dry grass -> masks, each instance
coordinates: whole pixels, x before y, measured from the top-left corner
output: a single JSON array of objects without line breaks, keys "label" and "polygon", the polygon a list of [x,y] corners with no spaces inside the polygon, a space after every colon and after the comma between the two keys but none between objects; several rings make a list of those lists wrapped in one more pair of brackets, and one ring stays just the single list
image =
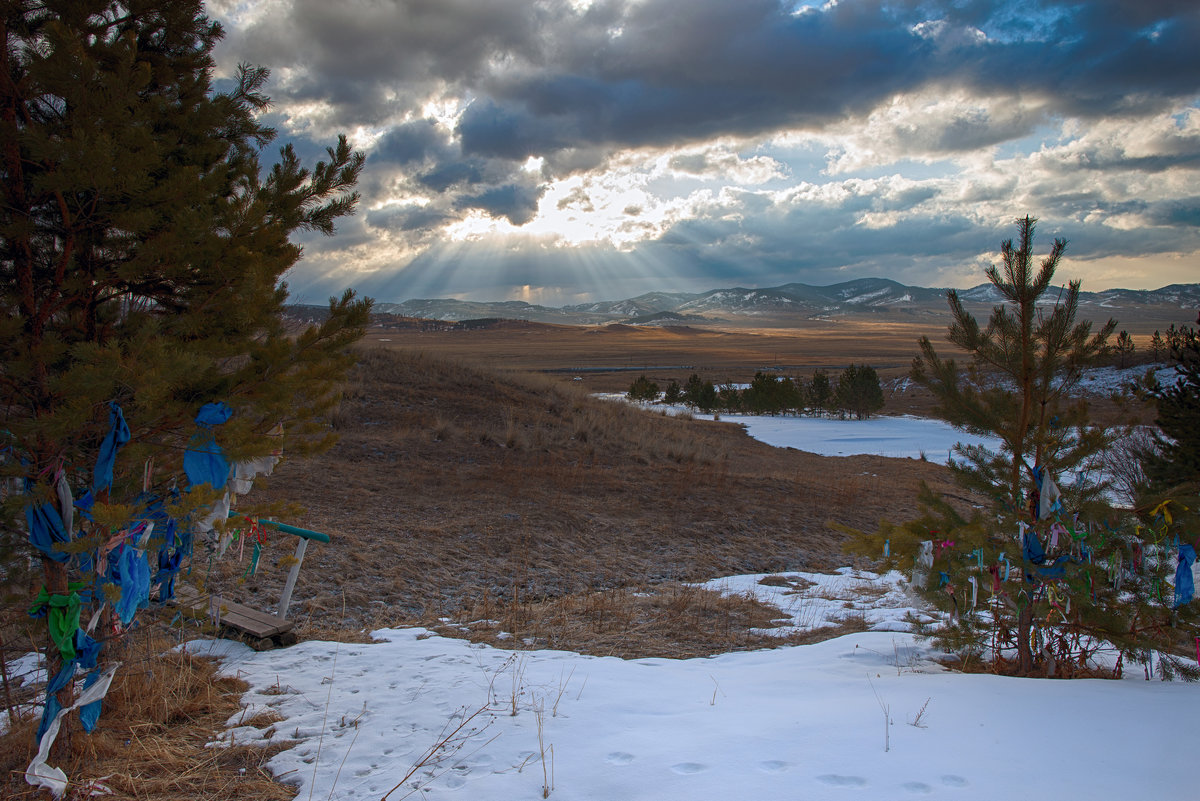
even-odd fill
[{"label": "dry grass", "polygon": [[[950,491],[947,470],[934,464],[869,457],[830,458],[762,445],[734,424],[677,419],[590,397],[578,384],[547,376],[506,372],[412,352],[365,350],[339,416],[341,440],[330,452],[306,461],[286,460],[254,500],[302,500],[308,513],[288,522],[334,535],[332,544],[310,546],[291,613],[304,627],[345,627],[352,631],[455,617],[487,599],[504,604],[745,573],[834,568],[844,563],[840,535],[828,529],[830,519],[871,529],[881,517],[901,517],[915,511],[913,500],[920,479]],[[290,536],[269,543],[257,577],[238,584],[236,570],[214,583],[221,594],[271,610],[285,572],[278,564],[294,547]]]},{"label": "dry grass", "polygon": [[[869,359],[864,347],[905,368],[918,331],[902,324],[873,342],[837,326],[782,338],[755,333],[620,330],[557,332],[558,341],[532,328],[497,337],[425,340],[429,351],[364,349],[340,407],[329,420],[342,439],[330,452],[305,461],[285,460],[274,478],[261,482],[251,501],[302,501],[308,511],[286,522],[333,534],[333,543],[311,545],[290,612],[300,637],[362,642],[372,628],[407,624],[469,623],[470,636],[508,647],[530,644],[599,654],[684,657],[821,639],[865,628],[861,615],[833,627],[783,639],[754,632],[770,628],[781,613],[754,600],[686,586],[686,582],[739,573],[829,569],[845,563],[831,520],[862,528],[913,514],[917,482],[954,494],[946,469],[929,463],[868,457],[830,458],[758,444],[733,424],[670,418],[588,397],[588,391],[625,388],[633,376],[621,372],[577,382],[496,367],[544,367],[586,356],[620,366],[640,356],[655,364],[691,364],[712,380],[746,380],[765,359],[764,347],[784,362],[798,360],[831,367]],[[211,664],[179,656],[162,657],[167,643],[146,639],[128,649],[96,734],[70,738],[70,760],[57,762],[73,777],[102,777],[118,799],[291,799],[293,789],[273,783],[263,767],[272,749],[204,747],[239,709],[240,682],[216,678]],[[213,590],[240,602],[273,612],[295,541],[280,535],[269,542],[256,577],[243,578],[248,553],[211,566],[196,564]],[[34,798],[20,773],[31,758],[34,721],[25,721],[0,739],[4,798]],[[891,399],[891,410],[920,410],[920,396]],[[466,353],[488,360],[484,367],[461,358]],[[25,645],[7,637],[10,655]],[[680,375],[650,375],[661,384]]]},{"label": "dry grass", "polygon": [[[51,761],[77,783],[100,779],[115,799],[154,799],[158,801],[183,801],[239,799],[292,799],[295,790],[274,782],[264,765],[281,747],[205,747],[225,727],[226,721],[240,711],[239,698],[246,688],[245,682],[216,676],[212,662],[163,651],[172,644],[164,637],[139,636],[135,642],[127,643],[119,657],[123,662],[104,701],[101,723],[90,736],[75,729],[66,740],[67,758]],[[5,799],[41,799],[47,796],[27,785],[22,774],[35,752],[33,734],[38,722],[30,718],[0,737],[0,766],[4,773],[0,793]],[[86,787],[75,785],[68,788],[67,798],[88,798]],[[252,723],[267,727],[272,721],[261,718]]]},{"label": "dry grass", "polygon": [[668,583],[638,589],[624,588],[525,602],[518,600],[499,604],[489,598],[463,611],[459,622],[434,626],[439,632],[507,648],[539,648],[568,649],[595,655],[634,658],[652,657],[689,658],[731,651],[776,646],[781,640],[750,630],[773,628],[781,615],[780,611],[749,596],[723,594],[691,585]]}]

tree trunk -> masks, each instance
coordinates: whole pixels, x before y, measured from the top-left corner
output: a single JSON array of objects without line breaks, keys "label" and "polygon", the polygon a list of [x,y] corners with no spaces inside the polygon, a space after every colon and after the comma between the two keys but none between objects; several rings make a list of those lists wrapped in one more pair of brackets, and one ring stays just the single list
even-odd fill
[{"label": "tree trunk", "polygon": [[[67,570],[66,565],[44,557],[43,564],[46,590],[51,595],[69,595]],[[63,721],[57,738],[51,752],[52,757],[60,761],[68,755],[71,731],[70,723],[74,716],[68,714]],[[47,654],[48,676],[52,678],[60,672],[64,665],[61,655],[52,642],[47,627]],[[74,702],[74,681],[67,683],[55,696],[62,709],[70,707]],[[52,613],[48,611],[47,620]]]},{"label": "tree trunk", "polygon": [[1033,667],[1033,656],[1030,642],[1032,630],[1033,612],[1032,602],[1020,609],[1018,620],[1017,648],[1018,652],[1018,668],[1020,675],[1026,676],[1032,673]]}]

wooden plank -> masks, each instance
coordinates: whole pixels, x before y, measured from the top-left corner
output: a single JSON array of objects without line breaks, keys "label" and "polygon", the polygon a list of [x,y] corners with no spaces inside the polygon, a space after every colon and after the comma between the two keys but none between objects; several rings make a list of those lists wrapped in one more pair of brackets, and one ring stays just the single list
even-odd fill
[{"label": "wooden plank", "polygon": [[294,623],[286,619],[282,620],[271,614],[231,601],[202,593],[193,586],[180,582],[176,586],[175,602],[180,606],[208,616],[219,623],[264,639],[288,632],[294,627]]},{"label": "wooden plank", "polygon": [[220,623],[246,632],[260,638],[268,638],[291,630],[294,625],[292,621],[281,620],[271,615],[241,604],[214,596],[209,599],[209,616]]}]

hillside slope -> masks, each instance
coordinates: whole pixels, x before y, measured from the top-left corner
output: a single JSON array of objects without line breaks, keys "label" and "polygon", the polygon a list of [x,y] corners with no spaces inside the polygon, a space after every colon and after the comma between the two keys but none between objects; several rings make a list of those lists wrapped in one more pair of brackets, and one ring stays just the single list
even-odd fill
[{"label": "hillside slope", "polygon": [[[589,397],[572,384],[543,376],[498,372],[414,354],[364,350],[334,425],[342,438],[331,451],[308,460],[286,460],[249,500],[299,500],[308,511],[287,522],[332,534],[333,543],[309,548],[291,616],[309,624],[358,627],[452,617],[484,600],[542,599],[595,590],[749,572],[831,567],[846,563],[827,520],[872,528],[881,517],[902,518],[911,512],[919,479],[954,493],[945,468],[923,462],[872,457],[830,458],[762,445],[733,424],[677,419]],[[270,610],[285,571],[278,563],[294,547],[291,538],[271,540],[258,577],[225,588],[237,598]]]}]

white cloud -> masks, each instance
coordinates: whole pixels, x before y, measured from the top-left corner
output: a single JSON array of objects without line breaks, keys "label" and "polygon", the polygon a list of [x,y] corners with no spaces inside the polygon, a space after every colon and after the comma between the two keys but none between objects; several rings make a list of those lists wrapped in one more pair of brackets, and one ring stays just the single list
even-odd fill
[{"label": "white cloud", "polygon": [[1050,119],[1049,101],[1033,97],[1001,96],[979,98],[960,88],[929,87],[919,92],[895,96],[865,115],[828,127],[820,134],[810,137],[828,146],[827,169],[830,174],[854,172],[907,160],[927,163],[957,158],[1026,136]]}]

